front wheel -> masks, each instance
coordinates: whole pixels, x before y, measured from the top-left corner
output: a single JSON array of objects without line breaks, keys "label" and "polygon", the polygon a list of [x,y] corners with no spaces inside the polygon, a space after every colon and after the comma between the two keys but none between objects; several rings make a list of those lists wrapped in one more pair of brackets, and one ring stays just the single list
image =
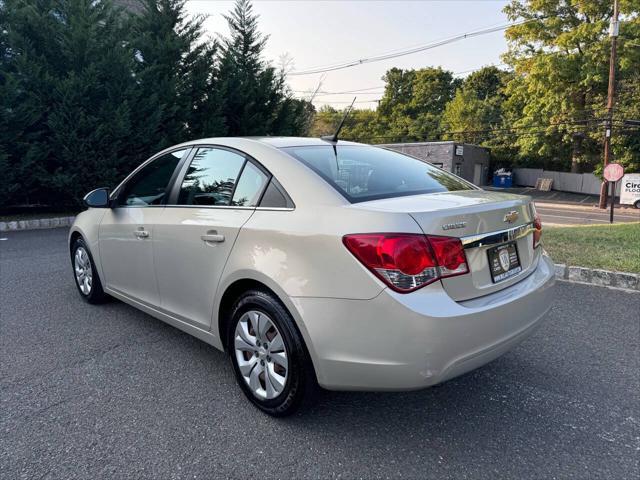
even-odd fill
[{"label": "front wheel", "polygon": [[273,416],[287,416],[299,409],[301,405],[310,403],[315,399],[318,387],[313,367],[303,341],[290,315],[277,299],[267,292],[256,290],[244,293],[236,302],[232,310],[227,344],[237,381],[244,393],[251,402],[263,411]]},{"label": "front wheel", "polygon": [[104,302],[109,297],[103,290],[99,276],[90,252],[85,242],[82,238],[77,238],[72,245],[71,254],[76,286],[82,298],[89,303],[95,304]]},{"label": "front wheel", "polygon": [[634,204],[634,206],[636,209],[640,209],[640,200],[637,200]]}]

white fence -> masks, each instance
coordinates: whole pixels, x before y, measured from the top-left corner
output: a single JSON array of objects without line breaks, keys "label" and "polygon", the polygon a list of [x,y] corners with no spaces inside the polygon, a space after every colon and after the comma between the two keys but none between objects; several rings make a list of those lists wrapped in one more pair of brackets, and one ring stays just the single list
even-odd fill
[{"label": "white fence", "polygon": [[[598,195],[600,191],[601,180],[592,173],[586,173],[580,174],[563,172],[551,171],[540,169],[520,168],[513,169],[514,176],[513,181],[513,185],[526,186],[535,186],[537,178],[549,178],[553,179],[552,190]],[[617,183],[616,190],[616,195],[620,195],[620,182]]]}]

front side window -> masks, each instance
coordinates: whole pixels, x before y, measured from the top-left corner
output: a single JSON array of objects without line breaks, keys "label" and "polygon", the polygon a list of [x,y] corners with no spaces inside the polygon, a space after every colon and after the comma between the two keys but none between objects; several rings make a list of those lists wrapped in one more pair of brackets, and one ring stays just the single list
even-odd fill
[{"label": "front side window", "polygon": [[375,147],[346,145],[344,146],[320,145],[316,146],[286,147],[282,149],[309,167],[319,175],[352,203],[391,197],[451,191],[476,189],[473,185],[433,165],[397,152]]},{"label": "front side window", "polygon": [[188,168],[181,186],[178,199],[178,205],[202,205],[209,206],[222,205],[226,206],[230,204],[238,176],[245,161],[245,157],[237,153],[217,148],[199,148]]},{"label": "front side window", "polygon": [[168,153],[157,158],[140,170],[125,186],[120,197],[120,204],[128,206],[139,206],[160,205],[164,203],[167,187],[178,164],[186,149],[182,149]]}]

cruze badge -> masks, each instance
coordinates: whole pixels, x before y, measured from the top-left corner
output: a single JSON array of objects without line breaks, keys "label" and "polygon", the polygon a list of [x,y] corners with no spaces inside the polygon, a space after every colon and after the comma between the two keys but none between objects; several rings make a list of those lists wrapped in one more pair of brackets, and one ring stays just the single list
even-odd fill
[{"label": "cruze badge", "polygon": [[445,230],[457,229],[466,227],[467,223],[468,222],[463,221],[459,221],[461,222],[450,223],[442,225],[442,229]]},{"label": "cruze badge", "polygon": [[512,223],[516,221],[518,219],[519,215],[517,211],[513,210],[514,211],[510,211],[504,216],[503,221],[508,223]]}]

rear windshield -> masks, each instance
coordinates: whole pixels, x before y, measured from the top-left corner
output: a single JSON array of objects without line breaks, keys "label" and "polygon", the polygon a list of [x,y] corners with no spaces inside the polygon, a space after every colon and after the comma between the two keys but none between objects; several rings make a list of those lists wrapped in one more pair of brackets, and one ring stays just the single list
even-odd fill
[{"label": "rear windshield", "polygon": [[385,198],[439,192],[476,189],[473,185],[433,165],[406,155],[377,147],[363,146],[321,146],[288,147],[281,149],[312,169],[352,203]]}]

